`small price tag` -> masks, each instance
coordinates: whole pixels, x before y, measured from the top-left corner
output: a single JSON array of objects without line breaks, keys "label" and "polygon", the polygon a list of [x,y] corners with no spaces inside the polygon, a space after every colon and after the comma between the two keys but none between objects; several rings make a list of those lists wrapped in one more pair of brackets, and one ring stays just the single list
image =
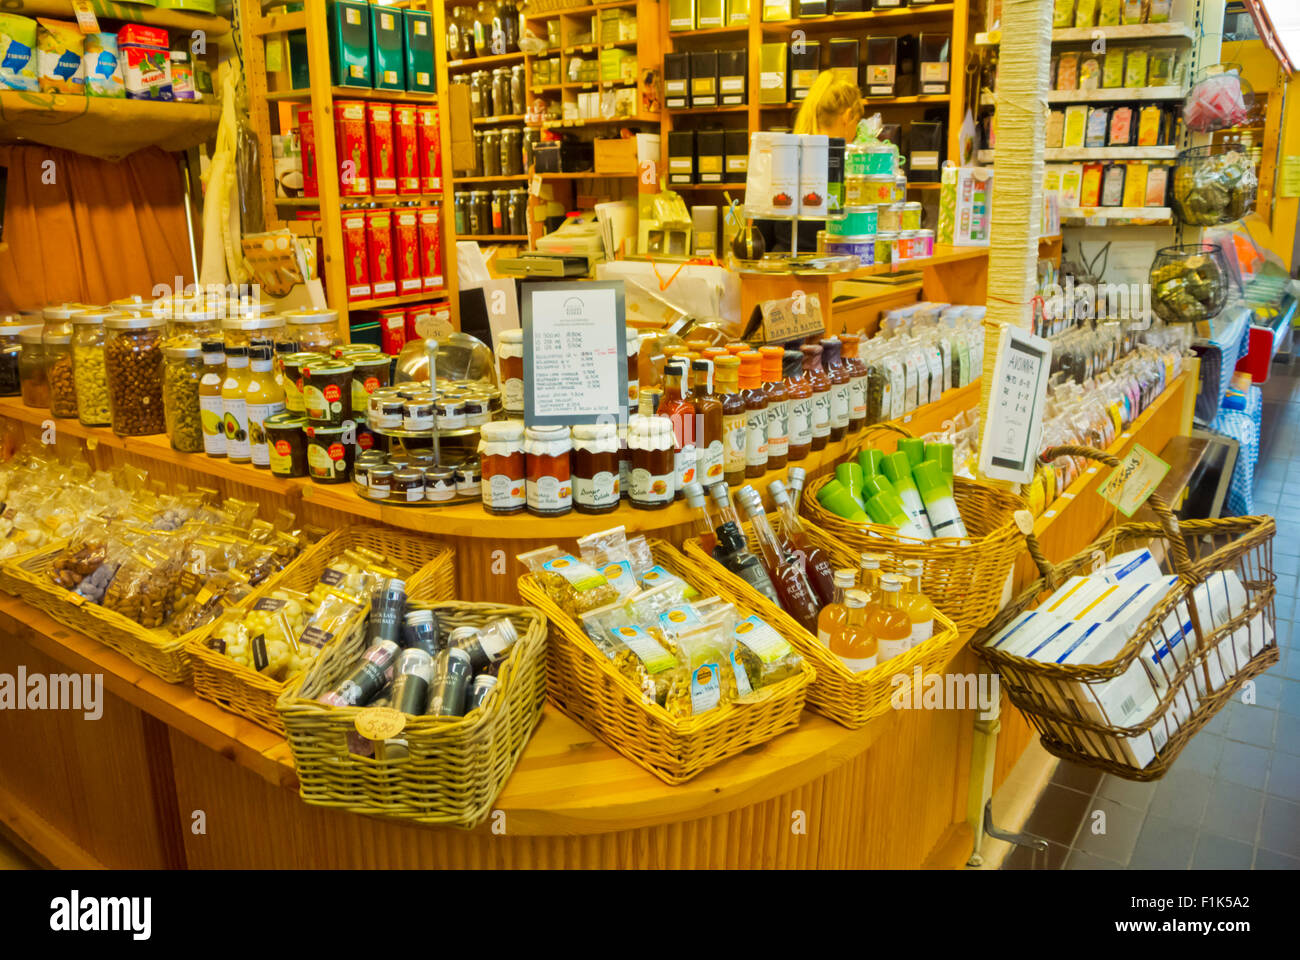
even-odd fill
[{"label": "small price tag", "polygon": [[529,193],[535,197],[540,197],[542,188],[542,179],[540,175],[534,174],[531,179],[529,185]]},{"label": "small price tag", "polygon": [[72,5],[76,20],[80,29],[83,34],[100,33],[100,28],[90,0],[72,0]]},{"label": "small price tag", "polygon": [[398,710],[388,707],[369,707],[361,710],[355,717],[354,726],[361,736],[372,741],[381,741],[395,736],[405,728],[406,716]]},{"label": "small price tag", "polygon": [[1135,444],[1129,452],[1098,488],[1099,495],[1127,517],[1131,517],[1146,501],[1156,489],[1170,469],[1170,465],[1139,444]]},{"label": "small price tag", "polygon": [[68,599],[75,606],[80,606],[85,604],[86,598],[82,595],[74,592],[70,593]]}]

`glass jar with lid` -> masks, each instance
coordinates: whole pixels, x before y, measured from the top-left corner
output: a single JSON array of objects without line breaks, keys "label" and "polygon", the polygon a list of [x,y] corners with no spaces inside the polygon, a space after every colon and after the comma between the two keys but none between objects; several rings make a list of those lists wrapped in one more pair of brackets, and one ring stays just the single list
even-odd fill
[{"label": "glass jar with lid", "polygon": [[57,331],[52,331],[48,324],[43,332],[44,357],[51,415],[60,418],[73,418],[77,416],[77,405],[73,374],[72,338],[70,325],[65,322],[60,322]]},{"label": "glass jar with lid", "polygon": [[21,392],[20,364],[21,348],[20,334],[33,326],[39,333],[41,325],[22,322],[12,316],[0,317],[0,396],[18,396]]},{"label": "glass jar with lid", "polygon": [[149,312],[153,309],[152,305],[146,302],[142,296],[136,294],[110,301],[107,305],[108,311],[112,313],[128,313],[141,314]]},{"label": "glass jar with lid", "polygon": [[167,343],[192,342],[197,345],[222,335],[223,329],[222,311],[197,303],[184,305],[182,309],[169,312],[167,317],[166,336]]},{"label": "glass jar with lid", "polygon": [[570,463],[572,444],[568,426],[534,426],[526,429],[524,443],[526,459],[526,499],[529,512],[541,516],[557,516],[569,513],[572,509],[572,485]]},{"label": "glass jar with lid", "polygon": [[340,334],[338,312],[330,309],[306,310],[289,312],[284,315],[287,338],[295,342],[299,351],[324,353],[328,355],[332,347],[342,342]]},{"label": "glass jar with lid", "polygon": [[503,408],[508,415],[522,416],[524,409],[523,351],[523,330],[519,328],[502,331],[498,338],[497,347],[498,372]]},{"label": "glass jar with lid", "polygon": [[619,471],[619,441],[617,423],[575,425],[572,430],[573,445],[572,492],[574,507],[579,513],[600,514],[611,512],[618,507],[620,496]]},{"label": "glass jar with lid", "polygon": [[248,350],[254,338],[271,340],[277,342],[287,339],[292,339],[292,335],[286,333],[285,317],[275,314],[269,314],[262,316],[228,316],[221,322],[226,348],[240,347]]},{"label": "glass jar with lid", "polygon": [[197,342],[181,341],[168,344],[163,350],[163,399],[166,427],[172,447],[180,452],[197,453],[205,450],[200,408],[199,389],[204,370],[202,346]]},{"label": "glass jar with lid", "polygon": [[49,395],[43,341],[43,327],[34,325],[25,328],[19,336],[21,346],[20,359],[20,374],[22,402],[27,407],[49,409]]},{"label": "glass jar with lid", "polygon": [[504,420],[486,424],[481,428],[478,449],[481,465],[481,496],[484,508],[487,512],[498,515],[514,514],[523,510],[526,503],[525,487],[526,469],[524,446],[524,426],[521,420]]},{"label": "glass jar with lid", "polygon": [[163,371],[162,341],[164,336],[165,320],[161,317],[115,314],[105,319],[106,338],[105,351],[111,425],[114,432],[122,437],[163,433],[166,429],[162,393]]},{"label": "glass jar with lid", "polygon": [[630,499],[633,506],[642,509],[663,509],[673,501],[675,493],[675,437],[671,420],[667,417],[644,415],[635,418],[629,423],[627,443],[632,455],[632,469],[630,479]]},{"label": "glass jar with lid", "polygon": [[88,310],[72,315],[72,346],[73,378],[78,420],[83,426],[107,426],[110,422],[107,379],[104,350],[105,336],[104,321],[114,311]]}]

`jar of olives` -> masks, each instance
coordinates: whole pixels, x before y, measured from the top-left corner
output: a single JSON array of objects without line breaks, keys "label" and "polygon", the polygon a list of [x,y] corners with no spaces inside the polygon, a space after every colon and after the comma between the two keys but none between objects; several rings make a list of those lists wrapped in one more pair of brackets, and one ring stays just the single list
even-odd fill
[{"label": "jar of olives", "polygon": [[48,324],[42,335],[51,414],[55,417],[72,418],[78,416],[73,375],[73,362],[70,327],[62,323],[70,332],[51,332]]},{"label": "jar of olives", "polygon": [[166,427],[172,447],[180,452],[195,453],[203,451],[204,445],[199,399],[199,388],[204,369],[201,344],[194,342],[173,342],[163,349],[163,399]]},{"label": "jar of olives", "polygon": [[296,342],[299,351],[323,353],[329,356],[332,347],[342,342],[339,330],[338,312],[334,310],[325,309],[321,310],[305,310],[289,312],[285,316],[288,338]]},{"label": "jar of olives", "polygon": [[107,426],[110,422],[107,379],[104,350],[105,334],[103,322],[112,313],[95,310],[88,310],[73,315],[71,321],[73,330],[72,337],[73,378],[78,420],[85,426]]},{"label": "jar of olives", "polygon": [[20,334],[20,373],[22,402],[26,406],[37,408],[49,408],[48,384],[44,359],[43,330],[42,326],[32,326],[24,329]]},{"label": "jar of olives", "polygon": [[163,371],[162,343],[165,321],[162,317],[116,314],[104,319],[107,335],[105,351],[111,425],[114,432],[122,437],[163,433],[166,429],[162,391]]}]

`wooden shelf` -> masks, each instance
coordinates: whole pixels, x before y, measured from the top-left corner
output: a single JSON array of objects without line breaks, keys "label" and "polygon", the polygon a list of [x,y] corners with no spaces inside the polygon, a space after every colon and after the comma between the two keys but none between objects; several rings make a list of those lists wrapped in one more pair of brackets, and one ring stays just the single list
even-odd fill
[{"label": "wooden shelf", "polygon": [[[866,97],[862,99],[863,105],[872,107],[885,106],[901,106],[950,103],[952,95],[915,95],[899,97]],[[781,104],[759,104],[761,110],[779,110],[792,109],[801,106],[803,101],[791,101]]]},{"label": "wooden shelf", "polygon": [[616,2],[567,8],[556,9],[535,13],[524,13],[524,21],[542,21],[563,16],[573,16],[594,13],[602,10],[619,9],[634,9],[638,4],[638,0],[616,0]]},{"label": "wooden shelf", "polygon": [[704,114],[747,113],[749,108],[747,104],[708,107],[668,108],[664,111],[671,116],[682,116]]},{"label": "wooden shelf", "polygon": [[1091,148],[1053,148],[1045,150],[1045,161],[1056,162],[1077,160],[1166,159],[1176,159],[1178,152],[1177,145],[1158,145],[1154,146],[1126,146]]},{"label": "wooden shelf", "polygon": [[700,38],[717,38],[729,36],[742,36],[747,34],[749,28],[747,24],[728,26],[716,28],[709,28],[686,31],[670,31],[665,35],[669,41],[688,40]]},{"label": "wooden shelf", "polygon": [[1049,103],[1077,103],[1125,101],[1180,100],[1186,96],[1186,91],[1182,86],[1171,85],[1165,86],[1099,88],[1093,90],[1049,91],[1047,97]]},{"label": "wooden shelf", "polygon": [[474,183],[513,182],[525,181],[528,179],[527,175],[507,175],[503,176],[482,176],[452,177],[453,184]]},{"label": "wooden shelf", "polygon": [[590,172],[570,172],[534,174],[544,180],[569,180],[592,179],[620,179],[637,178],[637,173],[617,174]]},{"label": "wooden shelf", "polygon": [[744,192],[747,183],[743,182],[717,183],[665,184],[665,189],[674,191],[687,190],[713,190],[717,191],[732,190]]},{"label": "wooden shelf", "polygon": [[795,18],[783,21],[765,21],[760,25],[763,34],[788,33],[791,29],[818,30],[822,29],[839,30],[851,29],[851,25],[869,26],[873,23],[904,19],[914,22],[947,19],[951,19],[956,6],[951,3],[936,3],[915,7],[834,14],[821,17]]},{"label": "wooden shelf", "polygon": [[28,141],[108,160],[118,160],[138,150],[154,146],[170,151],[182,151],[206,142],[216,133],[222,109],[217,102],[169,102],[13,91],[0,91],[0,141]]},{"label": "wooden shelf", "polygon": [[[571,120],[544,120],[539,124],[543,129],[612,125],[651,123],[661,123],[659,115],[638,115],[638,116],[604,118],[583,118]],[[532,126],[539,126],[536,122],[528,124]]]},{"label": "wooden shelf", "polygon": [[348,302],[348,311],[355,311],[381,309],[388,307],[416,304],[446,297],[449,292],[444,288],[439,288],[432,290],[409,294],[354,301]]},{"label": "wooden shelf", "polygon": [[457,234],[455,239],[473,241],[483,243],[519,243],[528,242],[530,238],[526,235],[481,235]]},{"label": "wooden shelf", "polygon": [[1167,223],[1172,221],[1172,212],[1170,207],[1105,207],[1073,208],[1061,207],[1060,216],[1063,221],[1069,219],[1085,219],[1088,226],[1107,226],[1110,221],[1119,219],[1151,221],[1153,223]]},{"label": "wooden shelf", "polygon": [[[223,17],[194,11],[158,8],[134,3],[119,3],[112,0],[93,0],[93,10],[97,19],[137,23],[164,28],[179,33],[203,32],[208,41],[223,40],[231,34],[231,23]],[[7,0],[3,12],[32,18],[45,17],[66,21],[73,19],[71,4],[65,0]],[[100,29],[108,29],[101,24]]]},{"label": "wooden shelf", "polygon": [[[1133,40],[1166,38],[1195,39],[1195,29],[1183,23],[1169,22],[1167,23],[1059,28],[1052,31],[1052,43],[1092,42],[1099,34],[1107,40]],[[1000,31],[974,33],[972,40],[973,46],[996,46],[1000,44]]]},{"label": "wooden shelf", "polygon": [[[426,202],[433,203],[440,202],[443,195],[441,192],[423,194],[401,194],[393,196],[379,196],[369,195],[340,197],[341,204],[374,204],[382,206],[413,202]],[[277,197],[274,201],[276,206],[312,209],[320,207],[321,198],[281,198]]]},{"label": "wooden shelf", "polygon": [[283,12],[255,18],[253,22],[253,34],[259,37],[277,33],[306,30],[307,18],[305,9],[292,12]]},{"label": "wooden shelf", "polygon": [[562,48],[558,51],[565,56],[584,53],[595,53],[603,50],[621,48],[630,46],[635,47],[638,42],[635,38],[631,40],[608,41],[597,43],[577,44]]},{"label": "wooden shelf", "polygon": [[521,123],[526,119],[526,115],[506,115],[489,117],[473,118],[471,121],[473,126],[487,126],[499,124],[516,123]]},{"label": "wooden shelf", "polygon": [[[331,88],[331,97],[336,100],[359,99],[371,101],[402,103],[411,103],[427,105],[437,103],[437,93],[390,90],[336,85]],[[290,101],[309,102],[312,98],[310,88],[297,88],[292,90],[268,91],[264,98],[271,102]]]}]

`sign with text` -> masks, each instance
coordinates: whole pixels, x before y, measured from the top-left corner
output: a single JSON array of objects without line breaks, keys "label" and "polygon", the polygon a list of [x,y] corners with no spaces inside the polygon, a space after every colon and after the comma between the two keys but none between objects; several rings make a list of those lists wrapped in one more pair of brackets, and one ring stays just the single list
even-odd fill
[{"label": "sign with text", "polygon": [[825,328],[818,296],[801,293],[791,298],[766,301],[758,306],[761,312],[764,338],[768,344],[787,342],[804,338],[811,335],[824,335]]},{"label": "sign with text", "polygon": [[1127,517],[1131,517],[1155,491],[1171,468],[1169,463],[1164,461],[1140,444],[1135,445],[1097,489],[1098,494]]},{"label": "sign with text", "polygon": [[522,287],[522,325],[524,333],[525,423],[530,426],[626,421],[627,414],[627,379],[624,287],[622,281],[524,283]]},{"label": "sign with text", "polygon": [[1040,448],[1043,412],[1051,363],[1051,346],[1049,341],[1018,327],[1004,325],[1001,330],[989,398],[988,416],[982,432],[979,470],[990,479],[1024,483],[1032,481],[1037,454]]}]

